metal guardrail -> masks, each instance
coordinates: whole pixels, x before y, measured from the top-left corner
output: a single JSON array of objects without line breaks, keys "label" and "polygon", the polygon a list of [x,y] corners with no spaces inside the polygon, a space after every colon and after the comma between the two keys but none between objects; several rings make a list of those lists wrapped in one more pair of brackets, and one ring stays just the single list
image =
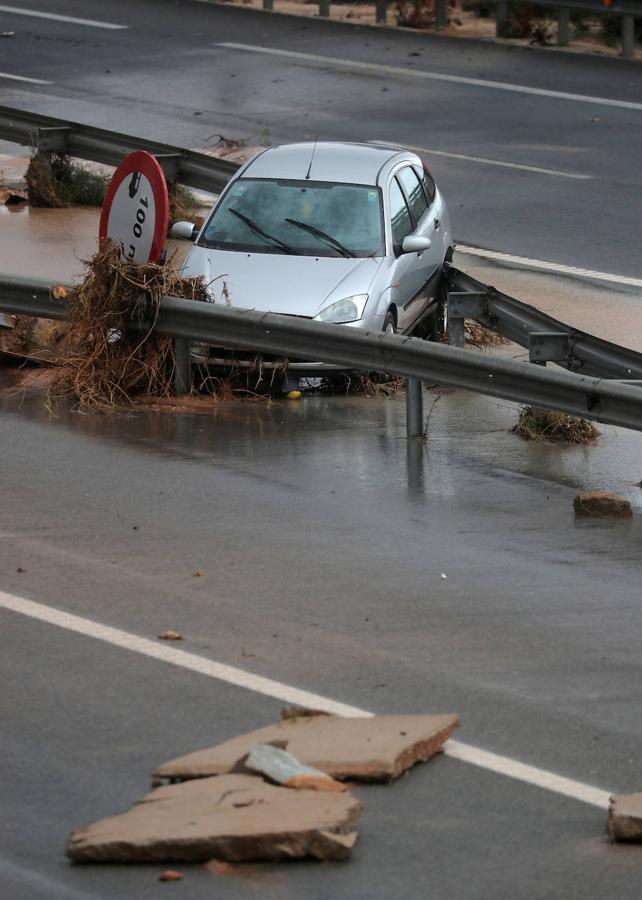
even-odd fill
[{"label": "metal guardrail", "polygon": [[[597,378],[539,367],[418,339],[380,333],[374,334],[336,325],[329,325],[295,317],[233,309],[195,301],[163,297],[155,327],[158,332],[188,341],[192,340],[318,360],[365,371],[382,372],[424,382],[460,388],[490,396],[559,410],[598,421],[642,431],[642,391],[637,387],[610,382]],[[64,304],[50,297],[50,283],[0,274],[0,311],[58,319],[65,318]]]},{"label": "metal guardrail", "polygon": [[5,106],[0,106],[0,138],[22,145],[33,146],[41,156],[55,152],[65,153],[77,158],[118,166],[124,156],[136,150],[144,150],[157,157],[169,184],[179,182],[184,185],[217,193],[221,191],[240,166],[236,163],[189,150],[69,121],[18,110]]},{"label": "metal guardrail", "polygon": [[475,279],[452,266],[447,266],[445,276],[448,301],[449,332],[457,336],[458,332],[453,318],[462,322],[461,338],[463,343],[463,317],[469,317],[513,342],[529,349],[531,362],[553,361],[568,370],[598,377],[623,380],[642,380],[642,354],[591,335],[562,323],[543,312]]}]

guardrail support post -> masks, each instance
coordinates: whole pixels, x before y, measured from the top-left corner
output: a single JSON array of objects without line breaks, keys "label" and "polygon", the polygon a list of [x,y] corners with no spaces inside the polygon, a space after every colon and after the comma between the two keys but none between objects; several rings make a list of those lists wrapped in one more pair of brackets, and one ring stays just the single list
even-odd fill
[{"label": "guardrail support post", "polygon": [[319,0],[319,17],[330,17],[330,0]]},{"label": "guardrail support post", "polygon": [[419,379],[409,376],[406,380],[406,414],[407,438],[409,439],[423,436],[423,398],[422,383]]},{"label": "guardrail support post", "polygon": [[635,47],[634,15],[622,15],[622,29],[621,33],[622,47],[622,56],[626,58],[633,58]]},{"label": "guardrail support post", "polygon": [[465,335],[464,322],[466,317],[478,319],[487,313],[487,292],[467,292],[449,291],[447,295],[447,321],[448,341],[450,345],[464,348],[465,344]]},{"label": "guardrail support post", "polygon": [[387,0],[376,0],[376,22],[384,24],[386,23],[387,15]]},{"label": "guardrail support post", "polygon": [[435,0],[435,24],[436,30],[441,30],[445,28],[447,24],[447,4],[448,0]]},{"label": "guardrail support post", "polygon": [[508,20],[508,0],[498,0],[496,11],[496,36],[499,37],[503,36]]},{"label": "guardrail support post", "polygon": [[176,396],[182,396],[190,393],[192,388],[191,354],[190,341],[184,338],[175,338],[174,342],[175,346],[175,370],[174,385]]},{"label": "guardrail support post", "polygon": [[557,15],[557,46],[568,46],[570,34],[570,9],[566,7],[559,7]]}]

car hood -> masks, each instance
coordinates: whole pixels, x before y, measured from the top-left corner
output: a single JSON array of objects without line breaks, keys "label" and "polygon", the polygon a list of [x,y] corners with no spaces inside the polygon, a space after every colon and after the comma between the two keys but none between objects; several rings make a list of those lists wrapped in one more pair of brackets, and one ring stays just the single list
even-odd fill
[{"label": "car hood", "polygon": [[183,264],[182,274],[186,276],[203,275],[215,302],[235,307],[285,314],[313,317],[329,304],[345,297],[368,292],[382,260],[373,258],[313,257],[223,251],[194,246]]}]

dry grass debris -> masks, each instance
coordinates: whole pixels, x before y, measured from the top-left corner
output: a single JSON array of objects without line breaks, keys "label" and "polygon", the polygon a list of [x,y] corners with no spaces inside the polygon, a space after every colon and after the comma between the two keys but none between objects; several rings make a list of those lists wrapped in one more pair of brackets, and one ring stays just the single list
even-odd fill
[{"label": "dry grass debris", "polygon": [[513,428],[512,432],[526,439],[535,441],[548,440],[577,444],[588,444],[593,442],[599,437],[600,433],[593,423],[583,418],[552,410],[544,410],[529,406],[522,406],[520,410],[518,420]]},{"label": "dry grass debris", "polygon": [[482,325],[474,320],[466,319],[464,323],[464,330],[466,343],[478,349],[484,349],[495,346],[505,345],[509,343],[507,339]]},{"label": "dry grass debris", "polygon": [[72,161],[64,154],[52,154],[50,169],[41,158],[34,154],[30,161],[25,177],[30,205],[34,207],[55,208],[63,208],[71,205],[96,206],[102,205],[109,180],[109,176],[97,173]]},{"label": "dry grass debris", "polygon": [[[168,337],[157,335],[153,330],[162,296],[166,295],[204,301],[208,294],[203,278],[181,278],[172,266],[149,263],[142,265],[123,261],[116,246],[107,242],[87,264],[87,273],[82,283],[70,291],[65,301],[69,320],[69,330],[53,397],[71,394],[83,408],[110,411],[117,406],[130,405],[136,396],[163,397],[171,394],[175,365],[173,341]],[[126,330],[133,324],[138,324],[139,330]]]}]

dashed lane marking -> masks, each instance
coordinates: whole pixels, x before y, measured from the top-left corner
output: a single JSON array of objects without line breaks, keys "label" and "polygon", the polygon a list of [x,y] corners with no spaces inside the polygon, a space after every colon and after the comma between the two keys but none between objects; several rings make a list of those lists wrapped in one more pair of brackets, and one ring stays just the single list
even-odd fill
[{"label": "dashed lane marking", "polygon": [[533,87],[421,70],[345,59],[234,42],[217,42],[213,46],[230,49],[301,60],[326,66],[331,66],[344,70],[356,70],[371,71],[376,74],[385,74],[401,76],[416,79],[430,80],[461,84],[495,90],[539,96],[555,99],[589,104],[596,106],[603,106],[642,111],[642,103],[629,101],[564,92]]},{"label": "dashed lane marking", "polygon": [[642,279],[636,277],[619,275],[612,273],[608,273],[520,256],[460,244],[456,244],[456,251],[468,255],[476,256],[498,262],[522,266],[528,268],[542,270],[573,277],[577,277],[623,285],[642,288]]},{"label": "dashed lane marking", "polygon": [[[135,635],[61,610],[0,591],[0,607],[42,622],[187,670],[288,703],[321,709],[333,714],[349,717],[369,717],[374,713],[270,679]],[[445,745],[446,755],[495,773],[604,809],[609,805],[609,792],[481,749],[458,741],[450,740]]]},{"label": "dashed lane marking", "polygon": [[53,84],[53,82],[45,80],[29,77],[12,74],[10,73],[0,72],[0,78],[18,81],[28,83],[45,85],[49,85]]},{"label": "dashed lane marking", "polygon": [[65,15],[57,14],[5,5],[0,5],[0,12],[4,12],[12,14],[45,19],[79,25],[112,30],[118,30],[127,29],[129,26],[97,20],[81,18]]},{"label": "dashed lane marking", "polygon": [[[404,144],[404,148],[417,153],[448,158],[498,167],[514,169],[557,177],[564,177],[579,180],[591,180],[593,176],[585,174],[574,173],[525,164],[504,161],[441,150]],[[386,147],[397,146],[386,141],[378,140],[372,140],[367,143]]]}]

